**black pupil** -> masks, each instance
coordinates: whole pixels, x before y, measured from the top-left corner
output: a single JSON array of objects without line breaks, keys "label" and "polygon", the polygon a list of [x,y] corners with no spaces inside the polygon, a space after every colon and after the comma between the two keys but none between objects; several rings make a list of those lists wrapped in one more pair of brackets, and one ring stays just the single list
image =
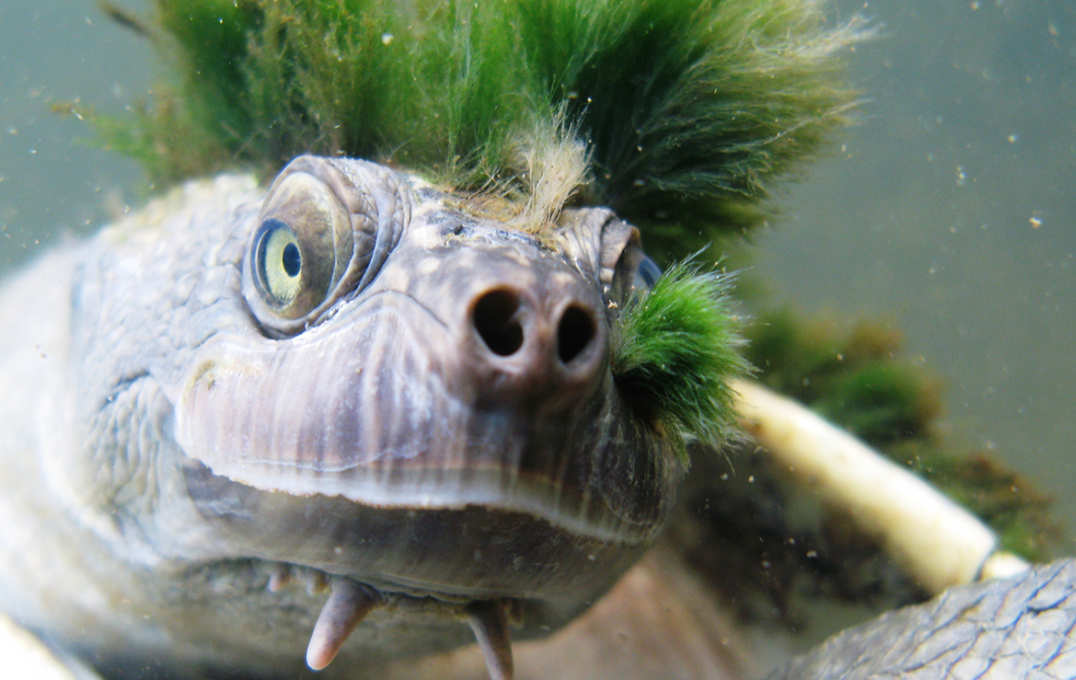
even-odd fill
[{"label": "black pupil", "polygon": [[284,248],[282,254],[282,265],[286,274],[290,277],[294,277],[298,275],[301,267],[301,258],[299,248],[293,243],[289,243]]}]

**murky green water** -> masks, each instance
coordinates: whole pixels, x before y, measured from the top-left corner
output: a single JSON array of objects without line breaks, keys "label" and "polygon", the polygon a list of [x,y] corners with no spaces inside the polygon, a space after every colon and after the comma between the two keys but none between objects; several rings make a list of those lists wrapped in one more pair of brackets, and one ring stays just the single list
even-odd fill
[{"label": "murky green water", "polygon": [[[1076,383],[1076,83],[1076,3],[987,0],[946,3],[924,0],[875,4],[842,0],[835,5],[844,16],[860,10],[883,26],[883,37],[851,54],[852,73],[865,95],[861,125],[842,135],[843,145],[780,198],[785,215],[759,241],[758,272],[772,281],[776,296],[824,314],[885,316],[906,332],[909,348],[948,382],[949,421],[974,445],[994,448],[1058,496],[1061,514],[1076,518],[1076,413],[1071,387]],[[79,142],[90,134],[82,122],[49,113],[50,102],[77,98],[102,110],[119,112],[151,82],[152,58],[145,42],[105,20],[93,2],[4,0],[0,14],[0,269],[25,260],[66,233],[86,233],[111,215],[139,202],[138,174],[132,163]]]}]

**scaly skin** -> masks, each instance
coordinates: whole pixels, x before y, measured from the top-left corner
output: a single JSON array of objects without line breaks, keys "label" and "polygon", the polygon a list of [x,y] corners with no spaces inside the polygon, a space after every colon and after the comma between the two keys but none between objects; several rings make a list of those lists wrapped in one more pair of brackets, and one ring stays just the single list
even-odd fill
[{"label": "scaly skin", "polygon": [[1076,560],[1070,559],[1036,567],[1020,575],[951,589],[930,602],[890,612],[869,623],[841,632],[808,654],[770,676],[770,680],[821,680],[828,677],[855,680],[898,678],[924,680],[949,678],[1014,679],[1067,679],[1076,677]]}]

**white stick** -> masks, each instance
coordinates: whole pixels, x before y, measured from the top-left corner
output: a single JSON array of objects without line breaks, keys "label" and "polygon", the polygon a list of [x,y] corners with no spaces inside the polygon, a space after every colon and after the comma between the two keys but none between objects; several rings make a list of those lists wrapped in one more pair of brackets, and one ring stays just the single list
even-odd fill
[{"label": "white stick", "polygon": [[[879,539],[887,552],[926,588],[935,593],[976,579],[981,574],[985,577],[1016,572],[1028,566],[1018,557],[995,552],[997,536],[977,518],[912,473],[890,461],[842,429],[831,424],[802,405],[751,381],[737,380],[731,385],[739,396],[736,405],[743,429],[774,456],[781,466],[803,479],[829,503],[844,510],[861,530]],[[997,570],[984,570],[988,557]]]}]

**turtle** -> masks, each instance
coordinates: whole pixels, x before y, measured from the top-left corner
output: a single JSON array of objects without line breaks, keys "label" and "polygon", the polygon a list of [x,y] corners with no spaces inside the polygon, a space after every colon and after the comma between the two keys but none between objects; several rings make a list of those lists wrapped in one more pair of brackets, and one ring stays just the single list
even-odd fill
[{"label": "turtle", "polygon": [[[734,376],[745,372],[727,275],[669,255],[759,223],[767,186],[843,120],[854,95],[831,80],[835,53],[865,35],[858,21],[826,28],[815,2],[450,3],[162,2],[156,28],[109,7],[125,23],[180,51],[182,95],[142,115],[133,129],[98,120],[115,145],[141,157],[159,183],[203,173],[91,238],[53,250],[4,285],[2,310],[26,332],[8,338],[4,375],[14,386],[5,402],[4,474],[9,486],[0,603],[18,625],[109,676],[294,675],[306,667],[336,676],[473,672],[452,650],[476,637],[489,676],[512,677],[511,637],[527,639],[547,665],[574,627],[612,616],[598,602],[624,603],[621,587],[658,588],[677,566],[660,555],[642,560],[673,515],[676,493],[700,452],[718,450],[739,418],[757,436],[792,419],[784,409],[748,410],[767,396]],[[956,534],[970,538],[969,558],[929,583],[938,590],[980,574],[997,541],[957,512]],[[687,669],[717,674],[726,651],[710,640]],[[654,620],[671,625],[691,609],[684,594]],[[669,632],[654,637],[682,660],[689,641],[672,644]],[[1071,571],[1060,567],[1042,577],[1071,588]],[[1002,556],[987,563],[1022,574],[1025,565]],[[981,586],[990,593],[1025,592],[1009,581]],[[1056,597],[1045,610],[1070,613],[1066,597]],[[625,675],[612,664],[579,672]],[[637,675],[655,672],[628,658]],[[1043,606],[1027,594],[1025,610]]]}]

